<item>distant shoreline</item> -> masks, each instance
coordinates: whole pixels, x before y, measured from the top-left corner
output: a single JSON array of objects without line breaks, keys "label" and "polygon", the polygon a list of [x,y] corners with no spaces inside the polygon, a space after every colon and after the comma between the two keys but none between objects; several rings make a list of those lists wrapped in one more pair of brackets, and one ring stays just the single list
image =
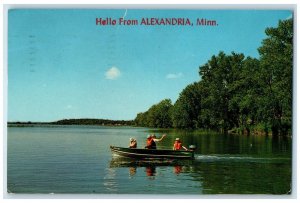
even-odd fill
[{"label": "distant shoreline", "polygon": [[55,125],[80,125],[107,126],[134,126],[134,121],[132,120],[119,120],[99,119],[62,119],[64,120],[60,120],[52,122],[30,122],[32,121],[24,122],[7,122],[7,126],[10,127],[29,127],[36,126]]}]

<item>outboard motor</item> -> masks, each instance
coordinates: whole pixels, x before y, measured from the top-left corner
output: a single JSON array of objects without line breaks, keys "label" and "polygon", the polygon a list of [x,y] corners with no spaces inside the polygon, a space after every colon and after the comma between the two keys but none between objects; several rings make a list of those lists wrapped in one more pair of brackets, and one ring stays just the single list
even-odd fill
[{"label": "outboard motor", "polygon": [[189,150],[194,151],[196,150],[196,146],[194,145],[190,145],[189,148]]}]

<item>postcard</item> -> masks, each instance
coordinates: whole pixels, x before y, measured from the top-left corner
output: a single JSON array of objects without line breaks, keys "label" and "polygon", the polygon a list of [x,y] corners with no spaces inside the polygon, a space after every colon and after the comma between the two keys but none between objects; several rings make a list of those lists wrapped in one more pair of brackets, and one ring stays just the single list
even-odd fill
[{"label": "postcard", "polygon": [[295,191],[293,186],[292,119],[294,48],[294,8],[233,9],[191,8],[127,8],[122,8],[9,8],[7,14],[7,148],[6,185],[7,195],[24,194],[61,195],[65,194],[102,195],[146,195],[151,198],[157,195],[181,195],[202,197],[206,195],[253,195],[290,197]]}]

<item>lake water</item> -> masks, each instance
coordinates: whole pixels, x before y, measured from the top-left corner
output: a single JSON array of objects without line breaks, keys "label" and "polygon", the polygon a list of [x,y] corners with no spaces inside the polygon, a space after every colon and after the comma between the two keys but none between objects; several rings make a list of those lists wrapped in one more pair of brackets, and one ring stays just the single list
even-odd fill
[{"label": "lake water", "polygon": [[[7,135],[7,189],[9,193],[42,194],[163,194],[201,195],[208,194],[289,194],[292,188],[292,138],[276,138],[260,136],[225,135],[209,132],[177,131],[173,130],[161,131],[154,129],[126,127],[59,126],[49,126],[47,127],[9,127]],[[144,148],[147,134],[154,133],[159,136],[167,132],[167,136],[162,142],[158,143],[158,148],[171,148],[175,138],[180,136],[185,146],[192,144],[197,146],[195,160],[191,161],[170,162],[166,161],[145,162],[129,161],[112,157],[109,146],[113,145],[127,147],[129,143],[129,137],[137,138],[138,147]]]}]

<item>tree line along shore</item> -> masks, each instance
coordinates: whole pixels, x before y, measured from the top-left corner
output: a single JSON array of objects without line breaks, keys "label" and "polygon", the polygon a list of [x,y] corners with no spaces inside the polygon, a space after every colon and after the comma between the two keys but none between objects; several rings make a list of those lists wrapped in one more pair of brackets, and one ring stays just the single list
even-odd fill
[{"label": "tree line along shore", "polygon": [[138,113],[134,120],[83,119],[65,119],[53,122],[8,122],[8,126],[53,125],[97,125],[120,126],[135,126],[157,128],[202,129],[206,129],[220,131],[226,133],[280,135],[286,136],[292,134],[292,96],[293,90],[292,86],[293,70],[293,19],[279,21],[278,27],[272,28],[266,28],[265,32],[267,36],[258,48],[259,55],[258,59],[246,56],[242,53],[234,53],[226,54],[221,50],[218,55],[214,55],[204,64],[199,67],[199,81],[190,84],[182,90],[174,104],[170,99],[164,99],[158,103],[153,105],[145,112]]},{"label": "tree line along shore", "polygon": [[15,127],[13,126],[20,127],[34,126],[49,125],[91,125],[110,126],[132,126],[134,125],[134,121],[132,120],[118,120],[100,119],[63,119],[58,121],[50,122],[8,122],[8,126],[11,127]]},{"label": "tree line along shore", "polygon": [[268,36],[263,40],[258,48],[259,55],[258,59],[246,56],[242,53],[236,53],[226,54],[220,50],[219,55],[214,55],[203,65],[199,67],[200,80],[185,87],[173,105],[171,99],[165,99],[156,104],[152,105],[147,111],[139,113],[135,119],[135,123],[139,126],[163,128],[204,129],[211,129],[224,132],[253,134],[291,135],[292,127],[292,102],[293,52],[293,19],[279,21],[277,28],[266,28],[265,33]]}]

